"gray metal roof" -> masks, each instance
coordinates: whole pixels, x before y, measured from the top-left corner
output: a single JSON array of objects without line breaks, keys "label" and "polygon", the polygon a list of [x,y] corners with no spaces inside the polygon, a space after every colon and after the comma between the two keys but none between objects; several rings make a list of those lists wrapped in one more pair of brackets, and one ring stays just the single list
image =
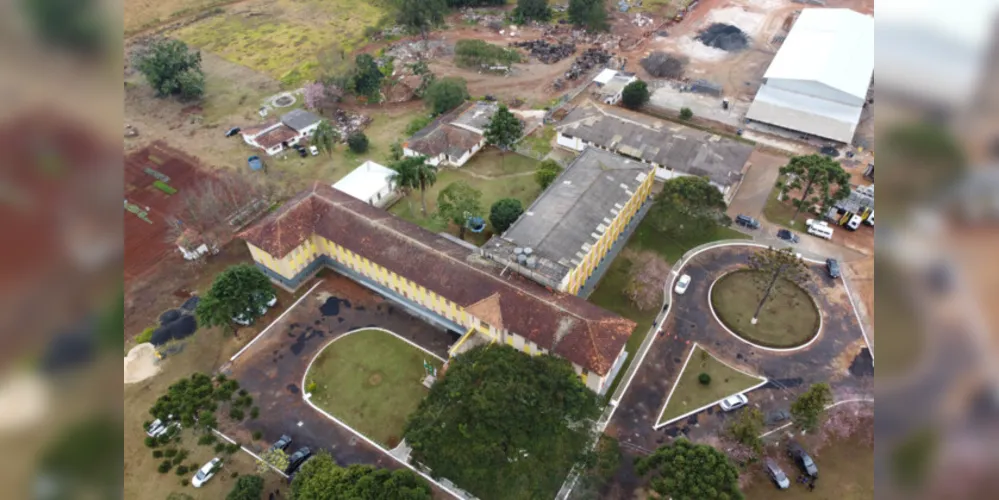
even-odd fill
[{"label": "gray metal roof", "polygon": [[300,132],[304,129],[322,120],[320,117],[310,112],[300,109],[295,109],[283,115],[281,118],[282,123]]},{"label": "gray metal roof", "polygon": [[568,114],[557,129],[561,134],[578,138],[633,158],[639,158],[686,174],[707,177],[715,184],[726,187],[738,184],[754,146],[696,129],[646,115],[587,102],[577,107]]},{"label": "gray metal roof", "polygon": [[466,127],[480,131],[484,131],[492,117],[498,109],[498,105],[494,102],[489,102],[479,101],[474,103],[458,115],[451,123],[457,126]]}]

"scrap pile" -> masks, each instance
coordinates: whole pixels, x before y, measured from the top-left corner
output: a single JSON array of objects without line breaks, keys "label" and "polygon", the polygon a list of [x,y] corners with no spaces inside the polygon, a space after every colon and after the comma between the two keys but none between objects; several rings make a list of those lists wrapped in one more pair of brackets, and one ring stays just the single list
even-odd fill
[{"label": "scrap pile", "polygon": [[461,17],[464,22],[471,24],[476,24],[482,26],[486,26],[494,29],[498,29],[502,28],[504,19],[503,15],[498,15],[487,10],[485,11],[481,11],[469,8],[462,9],[462,15]]},{"label": "scrap pile", "polygon": [[639,27],[644,27],[649,26],[655,23],[654,19],[650,16],[639,13],[634,16],[632,23]]},{"label": "scrap pile", "polygon": [[737,27],[733,25],[722,23],[713,23],[698,34],[695,38],[707,46],[731,52],[736,52],[745,49],[748,45],[749,40],[745,33]]},{"label": "scrap pile", "polygon": [[421,40],[410,42],[399,42],[392,45],[385,50],[385,56],[394,58],[397,61],[408,62],[418,60],[430,59],[449,55],[450,50],[447,43],[442,40],[430,40],[426,41]]},{"label": "scrap pile", "polygon": [[574,80],[585,74],[591,69],[595,67],[604,65],[611,60],[612,54],[599,48],[588,48],[576,58],[572,65],[565,74],[565,78],[569,80]]},{"label": "scrap pile", "polygon": [[652,54],[641,60],[642,67],[652,76],[659,78],[666,78],[677,79],[682,77],[689,59],[683,56],[679,56],[660,51],[650,53]]},{"label": "scrap pile", "polygon": [[527,49],[533,57],[546,64],[553,64],[574,54],[576,49],[575,44],[571,43],[551,43],[542,39],[529,41],[517,42],[512,42],[509,46]]},{"label": "scrap pile", "polygon": [[369,116],[353,113],[338,107],[334,112],[330,123],[334,129],[338,132],[341,140],[345,142],[348,137],[354,133],[362,131],[372,120]]}]

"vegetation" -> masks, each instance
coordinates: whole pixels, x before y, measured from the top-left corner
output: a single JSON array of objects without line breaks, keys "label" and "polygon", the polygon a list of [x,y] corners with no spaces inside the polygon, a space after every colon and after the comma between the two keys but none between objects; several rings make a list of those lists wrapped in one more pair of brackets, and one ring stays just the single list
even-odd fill
[{"label": "vegetation", "polygon": [[491,118],[484,132],[485,138],[488,144],[498,147],[503,152],[510,150],[513,145],[521,136],[523,132],[523,123],[514,115],[509,110],[505,104],[500,104],[498,110]]},{"label": "vegetation", "polygon": [[259,455],[261,460],[257,461],[257,473],[264,474],[270,472],[272,467],[282,471],[286,470],[289,464],[289,459],[287,453],[283,450],[278,448],[266,450]]},{"label": "vegetation", "polygon": [[550,20],[552,16],[552,12],[548,4],[548,0],[517,0],[517,5],[512,14],[512,18],[519,24],[524,24],[532,19],[540,22],[546,22]]},{"label": "vegetation", "polygon": [[457,225],[459,230],[459,238],[464,239],[467,224],[470,217],[480,216],[482,211],[481,204],[482,193],[465,182],[457,181],[448,185],[438,194],[437,203],[439,215]]},{"label": "vegetation", "polygon": [[338,130],[332,127],[328,120],[322,120],[317,127],[311,139],[312,144],[316,146],[318,150],[325,152],[329,155],[332,155],[336,143],[340,138]]},{"label": "vegetation", "polygon": [[150,342],[152,337],[153,332],[156,330],[157,326],[150,326],[146,328],[135,337],[135,343],[138,344]]},{"label": "vegetation", "polygon": [[604,488],[613,478],[620,466],[621,456],[620,444],[615,438],[602,434],[599,438],[595,451],[586,461],[588,467],[580,476],[579,482],[573,492],[572,498],[579,500],[599,500],[605,498],[602,494]]},{"label": "vegetation", "polygon": [[563,170],[563,168],[555,161],[550,159],[542,162],[539,166],[535,173],[535,180],[542,189],[547,189],[554,181]]},{"label": "vegetation", "polygon": [[637,109],[643,106],[649,101],[650,95],[646,82],[639,80],[635,80],[625,86],[622,92],[622,104],[631,109]]},{"label": "vegetation", "polygon": [[605,4],[604,0],[569,0],[568,8],[567,12],[569,21],[575,26],[585,28],[590,31],[606,31],[609,27]]},{"label": "vegetation", "polygon": [[[217,423],[214,415],[219,403],[229,403],[233,391],[238,388],[238,381],[214,379],[202,373],[193,373],[190,378],[181,379],[169,387],[166,394],[159,397],[149,411],[152,416],[165,422],[169,420],[179,421],[184,428],[191,428],[205,430],[216,427]],[[171,456],[169,449],[165,455]]]},{"label": "vegetation", "polygon": [[397,185],[406,190],[419,189],[420,193],[422,209],[422,213],[426,216],[427,208],[425,194],[428,187],[433,186],[437,179],[437,167],[427,163],[425,156],[417,156],[413,157],[404,157],[400,160],[389,165],[389,167],[398,173],[393,178]]},{"label": "vegetation", "polygon": [[135,66],[144,76],[160,97],[177,96],[184,100],[191,100],[201,98],[204,93],[205,78],[201,68],[201,54],[197,51],[190,51],[187,45],[180,40],[164,39],[157,39],[150,43],[146,50],[140,52],[136,57]]},{"label": "vegetation", "polygon": [[707,373],[702,372],[698,376],[698,382],[703,385],[709,385],[711,382],[711,376]]},{"label": "vegetation", "polygon": [[[469,96],[465,80],[461,78],[453,77],[446,77],[448,78],[437,79],[427,87],[423,97],[425,102],[435,116],[446,113],[462,104]],[[417,130],[424,127],[419,127]]]},{"label": "vegetation", "polygon": [[92,0],[20,0],[18,4],[40,39],[50,45],[82,55],[89,56],[97,55],[106,48],[110,39],[104,35],[110,32],[108,21],[99,2]]},{"label": "vegetation", "polygon": [[765,304],[775,289],[783,288],[789,284],[802,285],[808,280],[809,274],[804,261],[790,248],[776,249],[772,246],[755,252],[750,257],[750,268],[756,271],[754,283],[759,291],[764,293],[758,304],[752,318],[751,323],[755,325],[758,321],[759,315]]},{"label": "vegetation", "polygon": [[518,200],[514,198],[504,198],[491,205],[489,220],[495,233],[501,234],[507,230],[524,212],[523,204]]},{"label": "vegetation", "polygon": [[349,149],[356,154],[362,154],[368,151],[369,145],[369,141],[367,137],[363,132],[358,131],[348,136],[347,142]]},{"label": "vegetation", "polygon": [[231,328],[234,317],[241,316],[251,323],[261,317],[267,310],[267,304],[275,295],[269,279],[255,266],[248,264],[238,264],[228,268],[216,277],[207,293],[202,296],[195,310],[197,321],[201,326]]},{"label": "vegetation", "polygon": [[823,214],[837,201],[847,198],[850,193],[850,174],[844,170],[839,163],[824,155],[813,154],[805,156],[794,156],[787,165],[780,168],[781,179],[776,184],[784,198],[793,192],[798,193],[798,198],[791,201],[796,208],[791,220],[792,224],[803,209],[811,211],[813,207],[818,206],[818,213]]},{"label": "vegetation", "polygon": [[729,425],[728,430],[729,434],[738,442],[750,448],[757,453],[761,453],[763,444],[760,436],[763,432],[764,422],[764,418],[762,413],[758,408],[752,407],[746,407],[738,411],[738,417]]},{"label": "vegetation", "polygon": [[359,54],[355,60],[355,72],[352,79],[353,89],[356,94],[367,97],[373,101],[377,101],[380,94],[381,85],[384,77],[373,57],[368,54]]},{"label": "vegetation", "polygon": [[397,3],[398,11],[397,22],[420,34],[426,39],[428,30],[443,23],[445,15],[447,14],[448,0],[399,0]]},{"label": "vegetation", "polygon": [[693,111],[688,107],[682,107],[679,113],[679,117],[683,120],[689,120],[693,118]]},{"label": "vegetation", "polygon": [[[733,394],[745,392],[764,380],[745,374],[719,361],[698,345],[694,349],[683,371],[679,376],[665,406],[657,424],[668,422],[686,414],[716,402]],[[709,374],[711,384],[701,384],[700,374]]]},{"label": "vegetation", "polygon": [[679,239],[698,239],[715,231],[723,222],[727,222],[724,212],[726,207],[723,196],[719,190],[710,184],[707,178],[690,176],[681,176],[664,181],[662,191],[658,194],[648,216],[653,227],[667,237]]},{"label": "vegetation", "polygon": [[456,42],[454,50],[455,56],[455,62],[458,66],[476,68],[483,66],[508,65],[519,62],[521,58],[520,53],[515,50],[505,48],[491,44],[479,39],[462,39]]},{"label": "vegetation", "polygon": [[508,346],[487,345],[474,348],[452,359],[446,376],[437,382],[407,423],[405,436],[414,460],[427,466],[435,476],[449,478],[483,500],[514,498],[551,498],[557,492],[571,467],[587,456],[592,437],[590,425],[600,414],[599,396],[587,389],[566,360],[550,355],[531,356]]},{"label": "vegetation", "polygon": [[434,118],[431,116],[422,115],[414,118],[409,122],[405,130],[405,134],[408,136],[414,135],[432,122]]},{"label": "vegetation", "polygon": [[636,459],[636,470],[639,475],[653,474],[650,483],[650,488],[664,498],[671,498],[675,500],[740,500],[744,498],[738,487],[738,471],[725,454],[710,446],[702,444],[693,444],[685,439],[680,439],[670,444],[660,447],[653,454]]},{"label": "vegetation", "polygon": [[226,500],[260,500],[263,494],[264,482],[262,477],[255,475],[243,475],[238,477],[236,483],[226,497]]},{"label": "vegetation", "polygon": [[709,298],[720,321],[737,335],[753,343],[774,348],[788,348],[803,345],[817,334],[819,323],[819,313],[814,302],[806,291],[795,283],[778,279],[779,288],[773,293],[760,313],[759,321],[753,325],[752,317],[766,290],[758,284],[762,281],[767,281],[768,276],[749,270],[739,270],[725,275],[714,284]]},{"label": "vegetation", "polygon": [[366,465],[356,464],[340,468],[327,451],[321,451],[303,465],[296,474],[291,484],[291,497],[297,500],[373,499],[431,500],[433,496],[429,484],[409,469],[402,468],[393,471]]},{"label": "vegetation", "polygon": [[799,396],[792,404],[790,409],[794,421],[797,426],[803,430],[813,432],[817,430],[821,419],[824,414],[828,405],[832,403],[832,396],[831,389],[828,383],[815,383],[807,391]]}]

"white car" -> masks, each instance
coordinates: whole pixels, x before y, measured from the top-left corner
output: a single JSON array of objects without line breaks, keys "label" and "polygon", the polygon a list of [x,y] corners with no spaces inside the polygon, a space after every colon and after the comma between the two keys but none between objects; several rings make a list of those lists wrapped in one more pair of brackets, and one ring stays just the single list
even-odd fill
[{"label": "white car", "polygon": [[317,156],[319,153],[317,146],[313,145],[309,147],[309,150],[312,156]]},{"label": "white car", "polygon": [[748,404],[748,398],[743,394],[737,394],[724,399],[720,402],[720,406],[722,410],[728,412],[742,407]]},{"label": "white car", "polygon": [[191,485],[196,488],[200,487],[214,476],[217,470],[221,468],[221,458],[216,457],[199,469],[191,481]]},{"label": "white car", "polygon": [[688,287],[691,281],[691,276],[684,274],[679,279],[674,289],[674,292],[679,295],[684,294]]}]

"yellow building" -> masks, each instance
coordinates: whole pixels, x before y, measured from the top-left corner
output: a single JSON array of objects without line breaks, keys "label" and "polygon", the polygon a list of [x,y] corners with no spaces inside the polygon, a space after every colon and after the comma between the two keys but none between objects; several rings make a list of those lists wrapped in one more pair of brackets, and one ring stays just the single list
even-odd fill
[{"label": "yellow building", "polygon": [[595,148],[586,148],[506,232],[490,239],[482,248],[487,256],[550,288],[574,294],[591,289],[600,278],[601,264],[616,245],[623,246],[630,231],[641,219],[640,212],[650,199],[654,180],[654,166]]},{"label": "yellow building", "polygon": [[278,284],[289,289],[297,288],[322,268],[329,267],[405,307],[411,313],[437,325],[466,334],[451,349],[452,355],[483,342],[501,342],[531,354],[551,353],[569,360],[588,387],[601,394],[608,388],[627,355],[624,347],[635,323],[576,297],[547,289],[529,280],[503,273],[503,267],[467,247],[426,230],[318,182],[310,190],[303,192],[276,211],[241,234],[259,268]]}]

